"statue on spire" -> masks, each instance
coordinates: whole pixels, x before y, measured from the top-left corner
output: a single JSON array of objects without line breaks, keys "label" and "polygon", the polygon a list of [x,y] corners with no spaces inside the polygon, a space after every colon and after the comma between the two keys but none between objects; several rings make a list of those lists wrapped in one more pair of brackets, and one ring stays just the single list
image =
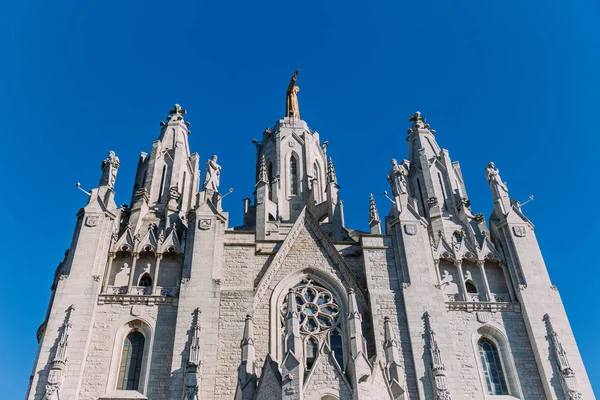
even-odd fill
[{"label": "statue on spire", "polygon": [[213,155],[211,159],[207,160],[205,178],[203,183],[202,190],[209,191],[218,192],[218,188],[220,181],[220,174],[221,166],[217,162],[217,156]]},{"label": "statue on spire", "polygon": [[394,197],[399,196],[402,194],[408,194],[407,185],[407,178],[409,170],[410,164],[408,160],[403,160],[402,164],[398,164],[396,159],[391,159],[392,168],[389,173],[388,177],[388,181],[390,182],[392,190]]},{"label": "statue on spire", "polygon": [[99,186],[106,186],[112,190],[116,181],[117,171],[120,165],[119,158],[116,156],[114,151],[109,151],[108,156],[101,164],[102,174],[99,184]]},{"label": "statue on spire", "polygon": [[486,175],[494,200],[503,197],[508,198],[508,189],[506,183],[502,181],[499,174],[499,170],[495,168],[495,164],[491,161],[486,168]]},{"label": "statue on spire", "polygon": [[298,69],[294,73],[291,79],[287,90],[286,97],[286,117],[292,117],[300,119],[298,100],[297,94],[301,89],[295,85],[299,71]]}]

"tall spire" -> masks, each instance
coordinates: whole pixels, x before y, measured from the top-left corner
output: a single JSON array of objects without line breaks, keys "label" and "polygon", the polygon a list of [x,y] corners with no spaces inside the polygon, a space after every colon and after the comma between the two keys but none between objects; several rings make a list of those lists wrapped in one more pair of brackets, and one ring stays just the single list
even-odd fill
[{"label": "tall spire", "polygon": [[369,225],[371,234],[381,234],[381,225],[379,216],[378,211],[376,207],[375,200],[373,195],[371,192],[370,196],[369,215]]}]

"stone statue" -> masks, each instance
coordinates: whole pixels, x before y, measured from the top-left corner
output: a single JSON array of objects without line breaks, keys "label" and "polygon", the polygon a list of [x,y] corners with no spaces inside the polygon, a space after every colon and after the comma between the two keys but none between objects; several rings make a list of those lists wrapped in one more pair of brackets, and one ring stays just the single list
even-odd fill
[{"label": "stone statue", "polygon": [[297,94],[301,89],[295,85],[299,72],[297,69],[294,73],[291,79],[287,90],[286,97],[286,117],[292,117],[300,119],[299,107],[298,102]]},{"label": "stone statue", "polygon": [[390,171],[388,176],[388,180],[391,184],[392,190],[394,197],[398,196],[401,194],[408,194],[407,185],[407,180],[408,172],[410,164],[407,160],[403,160],[402,164],[398,164],[396,159],[391,159],[392,168]]},{"label": "stone statue", "polygon": [[207,161],[206,166],[206,170],[205,177],[202,188],[203,190],[208,191],[218,192],[218,188],[220,181],[220,174],[221,166],[217,162],[217,156],[213,154],[212,158]]},{"label": "stone statue", "polygon": [[103,160],[101,167],[102,171],[102,175],[100,181],[99,186],[106,186],[110,189],[114,188],[115,180],[116,182],[117,171],[120,165],[119,158],[116,156],[114,151],[109,151],[107,159]]},{"label": "stone statue", "polygon": [[508,189],[506,183],[502,182],[499,174],[499,170],[495,168],[495,164],[491,161],[486,168],[486,176],[494,199],[497,199],[501,197],[508,197]]}]

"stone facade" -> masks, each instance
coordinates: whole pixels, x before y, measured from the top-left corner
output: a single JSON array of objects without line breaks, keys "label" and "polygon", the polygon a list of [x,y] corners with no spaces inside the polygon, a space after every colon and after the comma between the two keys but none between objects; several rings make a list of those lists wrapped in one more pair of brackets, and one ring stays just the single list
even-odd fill
[{"label": "stone facade", "polygon": [[257,149],[254,201],[244,201],[244,225],[230,228],[228,213],[222,209],[219,183],[221,168],[214,156],[207,162],[204,183],[200,185],[199,156],[190,152],[184,109],[174,106],[150,152],[140,155],[130,206],[116,207],[113,189],[120,161],[112,151],[103,163],[99,187],[91,191],[87,205],[79,211],[72,244],[56,271],[47,318],[38,331],[39,350],[27,397],[31,400],[153,399],[320,400],[345,399],[595,399],[559,295],[550,280],[531,223],[513,198],[492,162],[486,170],[494,207],[487,224],[483,214],[473,215],[459,165],[436,143],[435,132],[417,112],[410,119],[408,160],[394,161],[388,177],[394,206],[382,221],[372,195],[369,206],[369,233],[346,228],[340,190],[332,159],[326,156],[327,144],[298,117],[285,117],[264,131]]}]

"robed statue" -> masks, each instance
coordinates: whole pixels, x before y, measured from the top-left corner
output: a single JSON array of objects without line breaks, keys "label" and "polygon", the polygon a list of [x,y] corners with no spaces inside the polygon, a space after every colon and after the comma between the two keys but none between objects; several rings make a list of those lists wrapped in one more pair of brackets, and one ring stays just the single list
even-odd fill
[{"label": "robed statue", "polygon": [[100,181],[99,186],[106,186],[112,190],[116,181],[117,171],[120,165],[119,158],[116,156],[114,151],[109,151],[108,156],[106,159],[102,161],[101,167],[102,171],[102,175]]},{"label": "robed statue", "polygon": [[402,164],[398,164],[396,158],[391,160],[392,167],[390,171],[388,176],[388,180],[391,184],[392,190],[394,197],[399,196],[402,194],[408,194],[407,185],[407,180],[410,164],[408,160],[403,160]]},{"label": "robed statue", "polygon": [[297,69],[294,73],[291,79],[287,90],[286,97],[286,117],[292,117],[300,119],[298,100],[297,94],[301,89],[295,85],[296,83],[299,72]]},{"label": "robed statue", "polygon": [[491,161],[486,168],[486,176],[494,199],[497,199],[501,197],[508,197],[508,189],[506,183],[502,181],[499,174],[499,170],[495,168],[495,164]]},{"label": "robed statue", "polygon": [[206,162],[206,169],[205,178],[203,183],[202,190],[209,191],[218,192],[218,188],[220,181],[220,174],[221,166],[217,162],[217,156],[213,155],[211,159]]}]

